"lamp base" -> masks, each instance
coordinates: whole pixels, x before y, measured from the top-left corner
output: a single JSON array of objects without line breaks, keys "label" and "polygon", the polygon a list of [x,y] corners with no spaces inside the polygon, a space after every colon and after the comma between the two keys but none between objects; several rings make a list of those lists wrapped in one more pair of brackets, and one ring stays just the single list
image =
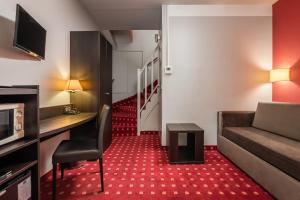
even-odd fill
[{"label": "lamp base", "polygon": [[71,104],[71,105],[64,106],[64,110],[63,114],[70,115],[75,115],[80,114],[80,111],[75,106]]}]

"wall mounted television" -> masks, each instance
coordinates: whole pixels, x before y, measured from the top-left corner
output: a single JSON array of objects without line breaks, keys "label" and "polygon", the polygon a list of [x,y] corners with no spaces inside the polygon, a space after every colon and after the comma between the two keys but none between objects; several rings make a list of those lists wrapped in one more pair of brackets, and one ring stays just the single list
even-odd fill
[{"label": "wall mounted television", "polygon": [[18,4],[17,5],[16,13],[15,30],[13,46],[24,51],[25,52],[39,59],[45,59],[45,55],[46,35],[46,30],[28,13]]}]

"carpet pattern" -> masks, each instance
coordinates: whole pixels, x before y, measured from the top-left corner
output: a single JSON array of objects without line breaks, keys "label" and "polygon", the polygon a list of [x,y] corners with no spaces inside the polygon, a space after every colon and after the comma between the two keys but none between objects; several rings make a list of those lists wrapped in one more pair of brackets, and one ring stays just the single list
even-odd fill
[{"label": "carpet pattern", "polygon": [[137,103],[137,96],[133,96],[113,104],[112,123],[112,133],[113,137],[122,136],[136,136],[137,134],[137,111],[136,107]]},{"label": "carpet pattern", "polygon": [[[105,191],[100,193],[99,167],[97,161],[91,162],[82,162],[81,167],[65,171],[65,177],[62,181],[57,172],[57,196],[59,200],[95,200],[99,199],[110,200],[181,200],[187,199],[192,200],[196,199],[213,200],[269,200],[273,198],[250,178],[219,153],[215,147],[207,147],[205,151],[205,164],[177,165],[170,165],[168,162],[167,151],[165,147],[160,146],[159,132],[142,132],[141,136],[136,136],[136,120],[135,113],[136,97],[131,97],[113,105],[113,140],[111,145],[104,155],[104,175]],[[52,198],[52,177],[51,172],[41,178],[41,200],[49,200]]]},{"label": "carpet pattern", "polygon": [[[205,164],[195,165],[169,165],[168,161],[166,148],[160,146],[159,135],[154,132],[148,132],[139,137],[135,136],[115,137],[111,146],[105,153],[104,162],[105,192],[99,194],[100,185],[99,181],[98,162],[84,162],[80,168],[65,171],[65,176],[64,180],[59,180],[59,172],[57,177],[58,183],[58,199],[71,200],[94,200],[98,199],[123,200],[147,200],[154,199],[158,200],[169,199],[179,200],[190,199],[235,200],[239,199],[250,200],[268,200],[273,198],[261,188],[245,174],[226,159],[216,150],[205,150]],[[41,196],[43,200],[51,200],[51,173],[42,178],[41,191]]]}]

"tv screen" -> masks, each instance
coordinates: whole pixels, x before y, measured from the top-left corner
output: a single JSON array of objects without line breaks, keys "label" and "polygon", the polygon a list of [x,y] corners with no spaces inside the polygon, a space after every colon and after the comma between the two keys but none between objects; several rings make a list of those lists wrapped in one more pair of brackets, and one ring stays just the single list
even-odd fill
[{"label": "tv screen", "polygon": [[17,5],[16,17],[15,28],[14,42],[14,46],[28,53],[33,56],[43,59],[45,58],[45,54],[46,34],[46,30],[31,16],[19,5]]}]

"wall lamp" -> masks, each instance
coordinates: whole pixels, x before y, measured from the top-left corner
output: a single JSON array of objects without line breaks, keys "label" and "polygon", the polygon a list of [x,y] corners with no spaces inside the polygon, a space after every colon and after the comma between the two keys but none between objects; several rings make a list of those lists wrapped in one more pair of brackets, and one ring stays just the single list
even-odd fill
[{"label": "wall lamp", "polygon": [[276,69],[272,69],[270,72],[270,82],[288,81],[290,81],[290,68],[278,68]]}]

